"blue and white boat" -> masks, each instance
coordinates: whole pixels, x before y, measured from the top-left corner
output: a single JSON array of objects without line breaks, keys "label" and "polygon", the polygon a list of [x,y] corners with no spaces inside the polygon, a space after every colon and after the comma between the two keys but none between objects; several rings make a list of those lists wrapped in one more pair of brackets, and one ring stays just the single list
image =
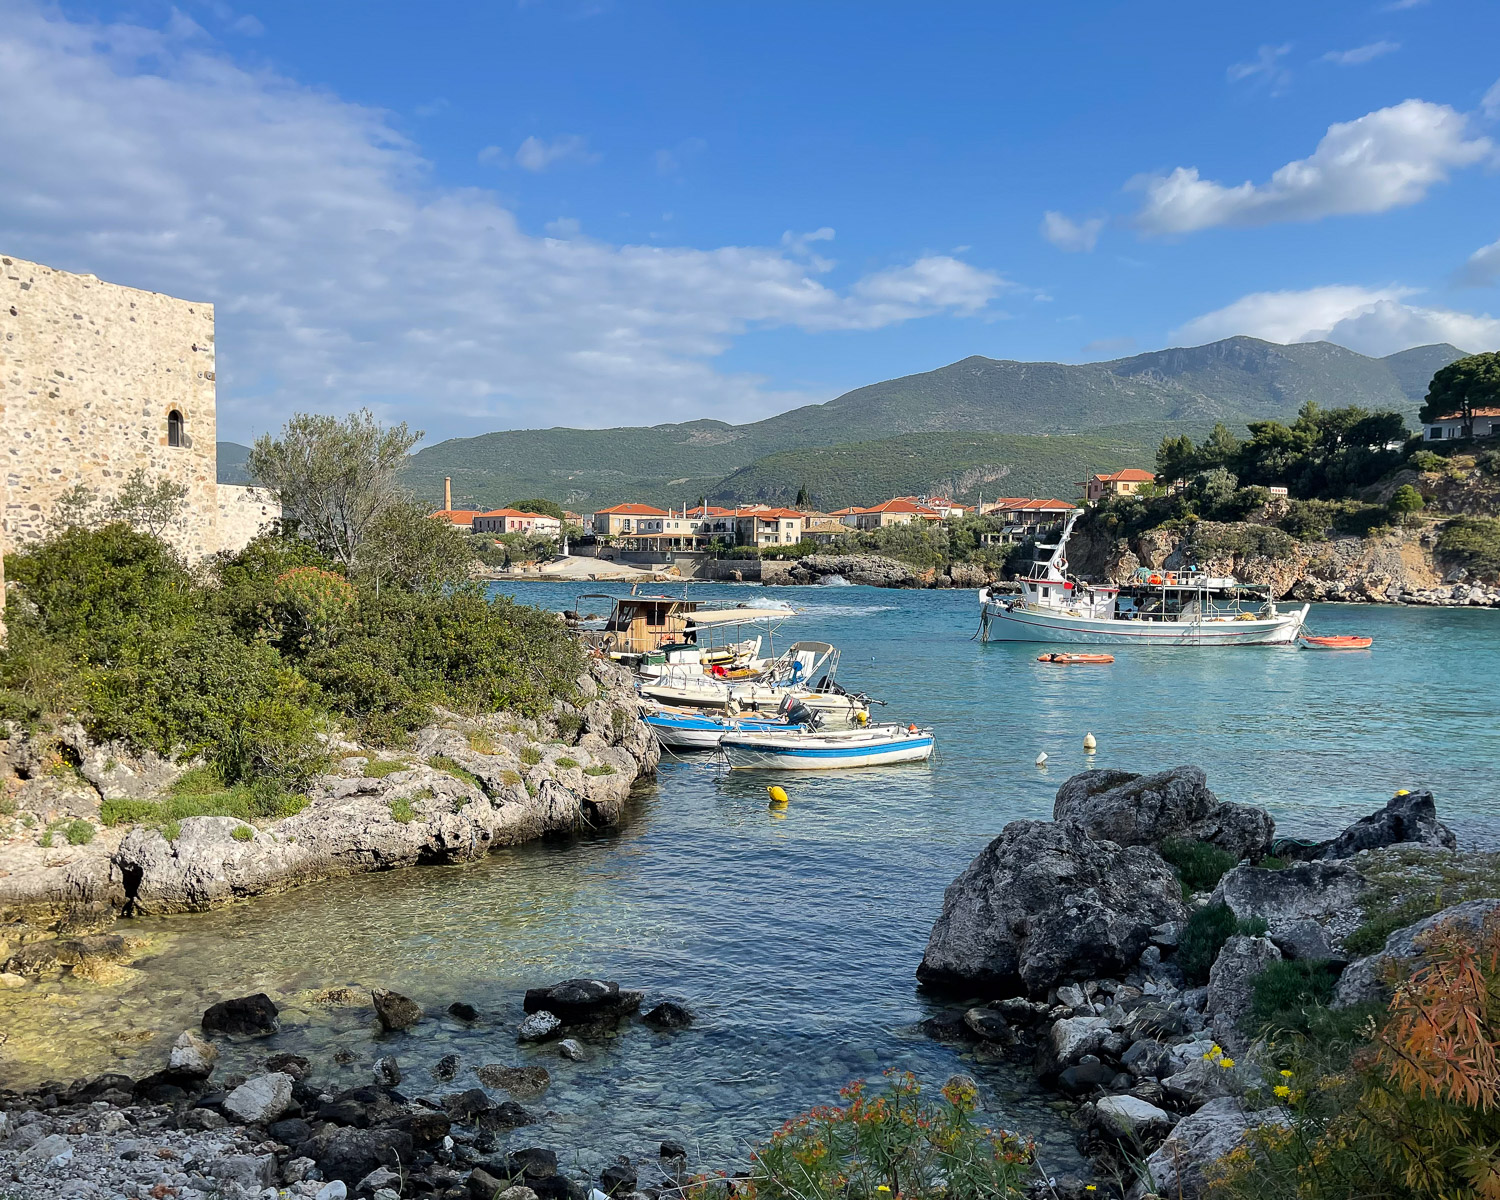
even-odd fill
[{"label": "blue and white boat", "polygon": [[719,745],[730,769],[827,770],[927,761],[936,749],[932,730],[894,724],[884,724],[846,730],[808,730],[803,728],[764,732],[732,731],[722,735]]},{"label": "blue and white boat", "polygon": [[661,707],[644,715],[644,719],[664,747],[680,750],[715,750],[726,733],[739,731],[754,732],[784,731],[798,727],[789,725],[785,720],[768,716],[734,717],[722,712]]}]

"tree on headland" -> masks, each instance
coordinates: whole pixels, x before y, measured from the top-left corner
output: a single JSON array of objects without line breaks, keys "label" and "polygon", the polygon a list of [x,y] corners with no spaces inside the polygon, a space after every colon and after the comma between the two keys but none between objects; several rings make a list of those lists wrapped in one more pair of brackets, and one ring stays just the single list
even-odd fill
[{"label": "tree on headland", "polygon": [[1486,407],[1500,407],[1500,352],[1489,352],[1460,359],[1437,371],[1430,384],[1428,392],[1419,413],[1419,418],[1424,424],[1433,422],[1451,414],[1457,414],[1463,422],[1466,435],[1472,435],[1472,423],[1475,410]]},{"label": "tree on headland", "polygon": [[276,438],[267,434],[258,439],[248,455],[247,468],[253,479],[277,493],[285,516],[296,520],[300,531],[349,572],[355,569],[362,545],[377,524],[405,494],[397,478],[409,451],[423,435],[411,432],[405,423],[383,427],[368,409],[341,418],[320,414],[294,414]]},{"label": "tree on headland", "polygon": [[532,498],[534,499],[513,500],[505,506],[518,511],[546,515],[553,517],[560,521],[566,521],[564,510],[553,501],[543,498]]}]

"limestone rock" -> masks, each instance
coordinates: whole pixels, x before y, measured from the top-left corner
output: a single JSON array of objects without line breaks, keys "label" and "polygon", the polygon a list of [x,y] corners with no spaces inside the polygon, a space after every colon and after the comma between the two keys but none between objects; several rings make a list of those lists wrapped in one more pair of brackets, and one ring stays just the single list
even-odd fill
[{"label": "limestone rock", "polygon": [[204,1011],[201,1027],[207,1032],[253,1036],[267,1036],[277,1032],[280,1026],[277,1006],[265,993],[217,1002]]},{"label": "limestone rock", "polygon": [[517,1034],[517,1040],[521,1042],[537,1042],[544,1041],[556,1035],[562,1028],[562,1021],[552,1013],[544,1010],[529,1014],[520,1024]]},{"label": "limestone rock", "polygon": [[1009,824],[948,888],[917,975],[925,985],[1003,996],[1027,993],[1039,997],[1060,981],[1128,971],[1150,940],[1153,929],[1166,921],[1186,919],[1177,877],[1152,850],[1095,840],[1074,823],[1019,821]]},{"label": "limestone rock", "polygon": [[1061,1020],[1054,1023],[1049,1034],[1049,1048],[1053,1062],[1058,1069],[1077,1063],[1083,1055],[1096,1052],[1111,1032],[1110,1022],[1101,1017],[1075,1017]]},{"label": "limestone rock", "polygon": [[1359,923],[1358,911],[1369,886],[1353,865],[1343,861],[1319,862],[1295,863],[1278,871],[1242,865],[1223,875],[1211,899],[1228,905],[1238,919],[1261,917],[1267,921],[1273,938],[1305,921],[1312,920],[1326,931],[1335,944]]},{"label": "limestone rock", "polygon": [[279,1072],[272,1072],[249,1080],[231,1091],[222,1104],[226,1112],[245,1123],[270,1123],[283,1115],[291,1105],[293,1081],[290,1076]]},{"label": "limestone rock", "polygon": [[1255,978],[1270,964],[1282,960],[1282,954],[1268,938],[1234,935],[1229,938],[1221,949],[1210,971],[1205,1011],[1208,1015],[1225,1017],[1231,1026],[1238,1026],[1250,1015],[1254,997],[1253,986]]},{"label": "limestone rock", "polygon": [[177,1039],[170,1053],[168,1066],[171,1071],[183,1075],[207,1078],[211,1073],[219,1053],[217,1047],[190,1030],[185,1030]]},{"label": "limestone rock", "polygon": [[667,1000],[655,1006],[642,1017],[644,1022],[658,1029],[680,1029],[689,1027],[694,1019],[693,1013],[684,1006]]},{"label": "limestone rock", "polygon": [[579,1025],[601,1020],[609,1021],[638,1010],[642,999],[642,992],[622,990],[617,982],[577,977],[541,988],[527,989],[522,1008],[529,1014],[545,1011],[552,1013],[565,1025]]},{"label": "limestone rock", "polygon": [[1093,837],[1126,846],[1144,845],[1157,846],[1169,838],[1185,838],[1209,842],[1239,857],[1260,857],[1270,849],[1275,823],[1263,809],[1220,802],[1208,788],[1203,770],[1192,766],[1181,766],[1146,776],[1118,770],[1092,770],[1066,780],[1055,797],[1054,820],[1078,823]]},{"label": "limestone rock", "polygon": [[1381,951],[1350,963],[1339,979],[1332,1007],[1345,1007],[1368,1001],[1382,1001],[1389,998],[1390,989],[1385,977],[1387,969],[1394,969],[1404,962],[1420,959],[1427,938],[1442,926],[1452,923],[1477,931],[1493,913],[1500,912],[1500,899],[1479,899],[1454,905],[1389,935]]},{"label": "limestone rock", "polygon": [[1128,1191],[1126,1200],[1141,1200],[1149,1194],[1180,1200],[1198,1200],[1206,1191],[1204,1169],[1240,1144],[1249,1129],[1268,1124],[1286,1127],[1290,1122],[1284,1110],[1276,1109],[1245,1113],[1237,1099],[1211,1099],[1197,1111],[1180,1121],[1168,1139],[1146,1161],[1141,1178]]},{"label": "limestone rock", "polygon": [[418,1023],[424,1015],[421,1007],[414,1001],[399,993],[385,989],[372,989],[372,997],[377,1017],[382,1028],[388,1032],[404,1030]]},{"label": "limestone rock", "polygon": [[586,1056],[585,1052],[581,1044],[574,1039],[569,1038],[561,1040],[558,1044],[558,1052],[561,1057],[575,1062],[584,1061]]},{"label": "limestone rock", "polygon": [[1336,837],[1306,848],[1292,844],[1277,848],[1281,857],[1305,860],[1333,860],[1349,858],[1362,851],[1400,844],[1414,844],[1451,849],[1456,847],[1456,836],[1436,816],[1434,796],[1429,790],[1394,796],[1380,811],[1369,815],[1352,824]]},{"label": "limestone rock", "polygon": [[1174,1118],[1156,1106],[1131,1095],[1102,1097],[1095,1105],[1095,1115],[1098,1128],[1114,1138],[1143,1140],[1161,1134],[1172,1127]]}]

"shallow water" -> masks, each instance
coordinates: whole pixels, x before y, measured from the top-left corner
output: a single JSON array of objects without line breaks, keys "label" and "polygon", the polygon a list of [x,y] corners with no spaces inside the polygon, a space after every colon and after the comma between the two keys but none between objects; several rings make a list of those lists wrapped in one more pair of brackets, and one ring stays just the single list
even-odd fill
[{"label": "shallow water", "polygon": [[[0,996],[0,1075],[15,1083],[106,1068],[143,1072],[163,1060],[169,1041],[214,999],[263,989],[291,1004],[282,1035],[230,1051],[231,1070],[282,1048],[312,1054],[323,1077],[364,1083],[374,1056],[394,1052],[408,1072],[411,1093],[438,1094],[426,1071],[439,1056],[457,1050],[467,1064],[542,1062],[554,1075],[550,1091],[526,1107],[547,1113],[543,1128],[516,1132],[511,1143],[548,1145],[585,1161],[651,1151],[663,1136],[687,1141],[708,1165],[733,1165],[750,1142],[801,1108],[833,1100],[841,1083],[896,1065],[937,1084],[957,1069],[980,1077],[997,1121],[1042,1135],[1044,1159],[1056,1169],[1073,1162],[1066,1131],[1021,1073],[981,1063],[917,1036],[910,1027],[933,1011],[912,978],[945,886],[1009,819],[1049,817],[1056,786],[1086,765],[1151,769],[1197,762],[1221,797],[1270,807],[1283,831],[1317,837],[1378,806],[1398,787],[1433,789],[1443,815],[1468,843],[1499,844],[1500,612],[1328,606],[1313,610],[1317,631],[1374,635],[1371,653],[1315,654],[1286,649],[1127,649],[1107,668],[1038,665],[1038,647],[970,642],[978,611],[974,592],[900,592],[844,587],[775,590],[802,610],[777,639],[826,638],[844,649],[840,680],[890,702],[883,715],[937,726],[940,752],[933,764],[778,779],[793,797],[784,817],[767,811],[761,775],[721,775],[700,761],[666,761],[619,831],[518,848],[473,865],[361,877],[208,914],[122,923],[121,931],[149,937],[151,950],[125,985],[111,989],[70,981]],[[585,972],[687,1003],[699,1016],[692,1030],[665,1035],[633,1022],[578,1065],[513,1043],[523,988]],[[368,1009],[307,1008],[298,994],[342,984],[397,987],[439,1014],[453,999],[474,1002],[486,1015],[475,1029],[440,1019],[383,1041],[372,1036]],[[560,609],[600,584],[518,586],[521,600]],[[693,589],[703,599],[755,600],[760,590],[716,585]],[[355,1052],[354,1065],[332,1066],[336,1046]],[[1086,731],[1100,741],[1092,759],[1080,749]]]}]

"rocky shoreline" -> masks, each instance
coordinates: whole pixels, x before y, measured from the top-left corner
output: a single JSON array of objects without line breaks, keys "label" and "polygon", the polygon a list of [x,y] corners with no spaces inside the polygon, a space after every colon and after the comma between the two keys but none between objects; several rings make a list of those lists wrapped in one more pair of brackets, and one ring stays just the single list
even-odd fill
[{"label": "rocky shoreline", "polygon": [[[1263,809],[1218,802],[1198,768],[1182,767],[1146,777],[1119,771],[1090,771],[1069,780],[1057,793],[1053,820],[1010,823],[950,886],[917,975],[924,987],[965,1001],[927,1024],[929,1035],[1029,1066],[1058,1093],[1075,1101],[1079,1149],[1131,1200],[1154,1193],[1193,1200],[1205,1191],[1204,1167],[1240,1144],[1248,1128],[1289,1119],[1273,1098],[1266,1048],[1248,1032],[1256,977],[1273,962],[1303,960],[1338,973],[1334,1008],[1388,999],[1387,969],[1420,956],[1423,934],[1448,921],[1476,926],[1500,908],[1500,856],[1458,852],[1453,834],[1437,818],[1431,793],[1400,793],[1383,808],[1322,843],[1276,840],[1273,821]],[[1445,880],[1447,908],[1394,929],[1374,953],[1354,954],[1345,945],[1375,909],[1402,911],[1392,892],[1418,896],[1434,877]],[[1212,847],[1235,862],[1210,890],[1189,895],[1160,852],[1173,843]],[[1200,914],[1223,912],[1222,938],[1203,961]],[[1197,937],[1196,963],[1183,947]]]},{"label": "rocky shoreline", "polygon": [[190,767],[115,746],[93,746],[76,724],[35,737],[18,730],[5,742],[0,782],[9,812],[19,812],[0,863],[0,963],[10,975],[32,976],[62,960],[117,960],[125,950],[99,931],[119,915],[196,911],[352,874],[422,865],[474,861],[493,850],[550,835],[606,827],[621,820],[634,783],[653,774],[660,754],[626,672],[597,658],[577,683],[578,701],[535,719],[500,712],[473,718],[442,712],[401,751],[372,751],[344,741],[328,745],[335,769],[316,780],[301,811],[278,820],[250,824],[228,816],[196,816],[151,824],[100,826],[101,805],[109,801],[158,799]]}]

